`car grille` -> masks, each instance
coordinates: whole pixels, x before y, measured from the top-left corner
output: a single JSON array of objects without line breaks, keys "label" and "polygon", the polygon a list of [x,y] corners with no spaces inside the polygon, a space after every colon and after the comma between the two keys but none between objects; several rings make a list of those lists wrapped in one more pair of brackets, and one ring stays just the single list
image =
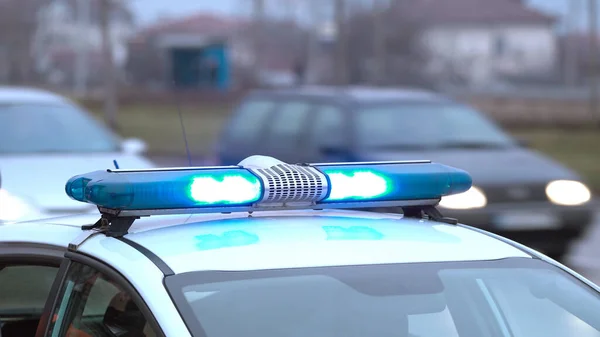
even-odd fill
[{"label": "car grille", "polygon": [[482,187],[488,201],[488,204],[507,203],[524,202],[542,202],[548,200],[545,191],[546,184],[536,184],[532,185],[514,185],[492,186]]}]

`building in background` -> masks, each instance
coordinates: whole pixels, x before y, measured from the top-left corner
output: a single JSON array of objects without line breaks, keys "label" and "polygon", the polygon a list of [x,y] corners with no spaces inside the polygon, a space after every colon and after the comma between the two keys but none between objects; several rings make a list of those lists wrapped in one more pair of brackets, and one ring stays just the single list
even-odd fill
[{"label": "building in background", "polygon": [[241,46],[237,44],[238,49],[232,50],[231,45],[240,27],[240,22],[235,20],[207,14],[199,14],[183,18],[167,20],[141,29],[129,42],[129,56],[127,64],[127,71],[133,83],[156,88],[167,88],[172,87],[182,89],[201,88],[210,88],[224,90],[230,89],[231,83],[231,56],[235,58]]},{"label": "building in background", "polygon": [[[141,29],[129,42],[129,55],[127,65],[127,73],[131,84],[159,89],[177,88],[229,90],[237,86],[242,86],[252,80],[260,80],[265,83],[286,84],[293,81],[294,63],[299,52],[301,30],[291,22],[266,21],[264,29],[266,38],[260,50],[260,55],[255,55],[254,42],[255,31],[250,21],[232,17],[203,13],[199,13],[187,17],[169,20]],[[216,65],[217,81],[211,81],[211,69]]]},{"label": "building in background", "polygon": [[399,18],[418,23],[422,30],[421,42],[430,55],[429,59],[428,72],[443,82],[480,86],[501,84],[508,78],[545,76],[557,71],[558,45],[555,30],[555,18],[527,6],[523,0],[422,0],[420,1],[400,1],[397,10]]}]

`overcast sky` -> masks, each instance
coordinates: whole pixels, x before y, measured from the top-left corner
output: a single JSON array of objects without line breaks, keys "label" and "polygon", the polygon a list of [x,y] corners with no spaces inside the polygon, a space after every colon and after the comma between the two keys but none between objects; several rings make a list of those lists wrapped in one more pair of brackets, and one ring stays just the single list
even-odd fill
[{"label": "overcast sky", "polygon": [[[249,13],[251,0],[133,0],[133,8],[137,15],[139,23],[143,25],[148,23],[154,21],[161,16],[179,16],[189,14],[200,11],[208,11],[220,13],[235,14]],[[579,1],[580,10],[579,25],[584,28],[586,21],[586,0],[527,0],[527,2],[536,7],[549,13],[563,15],[568,12],[568,1]],[[278,2],[283,0],[270,0]]]}]

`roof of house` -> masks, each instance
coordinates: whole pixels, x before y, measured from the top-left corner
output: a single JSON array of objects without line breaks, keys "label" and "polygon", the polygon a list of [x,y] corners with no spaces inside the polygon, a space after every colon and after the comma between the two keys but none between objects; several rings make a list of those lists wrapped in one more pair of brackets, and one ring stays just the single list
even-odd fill
[{"label": "roof of house", "polygon": [[[130,42],[134,44],[143,44],[155,37],[167,40],[171,34],[177,44],[191,36],[198,38],[199,43],[203,42],[203,37],[216,38],[226,38],[238,32],[253,34],[247,27],[251,27],[252,22],[240,17],[219,15],[204,12],[166,20],[140,30]],[[264,29],[269,35],[268,41],[264,41],[261,60],[262,67],[274,71],[290,71],[298,60],[298,41],[302,42],[302,30],[292,22],[284,20],[267,22]]]},{"label": "roof of house", "polygon": [[180,17],[162,21],[156,24],[148,26],[138,32],[132,42],[138,42],[143,41],[149,37],[162,34],[181,33],[191,33],[203,35],[217,35],[222,36],[230,33],[243,26],[249,23],[234,17],[220,16],[208,13],[199,13],[184,17]]},{"label": "roof of house", "polygon": [[514,24],[518,23],[523,24],[553,24],[557,18],[538,10],[530,7],[522,0],[454,0],[450,1],[446,0],[405,0],[397,3],[397,11],[403,16],[407,17],[416,22],[431,24],[461,24],[486,23],[490,24],[507,23]]}]

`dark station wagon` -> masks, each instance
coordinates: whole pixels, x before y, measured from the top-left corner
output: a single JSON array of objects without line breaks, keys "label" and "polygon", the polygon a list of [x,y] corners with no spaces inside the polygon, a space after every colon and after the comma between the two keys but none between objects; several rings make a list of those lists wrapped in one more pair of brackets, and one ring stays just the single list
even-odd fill
[{"label": "dark station wagon", "polygon": [[426,159],[467,170],[473,177],[474,187],[464,194],[443,199],[440,204],[445,216],[457,218],[464,223],[486,229],[523,243],[559,259],[568,251],[570,243],[583,235],[594,219],[590,192],[578,175],[568,168],[528,148],[474,108],[433,92],[413,89],[385,89],[363,88],[306,87],[301,88],[253,91],[237,107],[221,132],[214,155],[219,164],[235,165],[251,154],[260,154],[275,157],[289,163],[408,160]]}]

